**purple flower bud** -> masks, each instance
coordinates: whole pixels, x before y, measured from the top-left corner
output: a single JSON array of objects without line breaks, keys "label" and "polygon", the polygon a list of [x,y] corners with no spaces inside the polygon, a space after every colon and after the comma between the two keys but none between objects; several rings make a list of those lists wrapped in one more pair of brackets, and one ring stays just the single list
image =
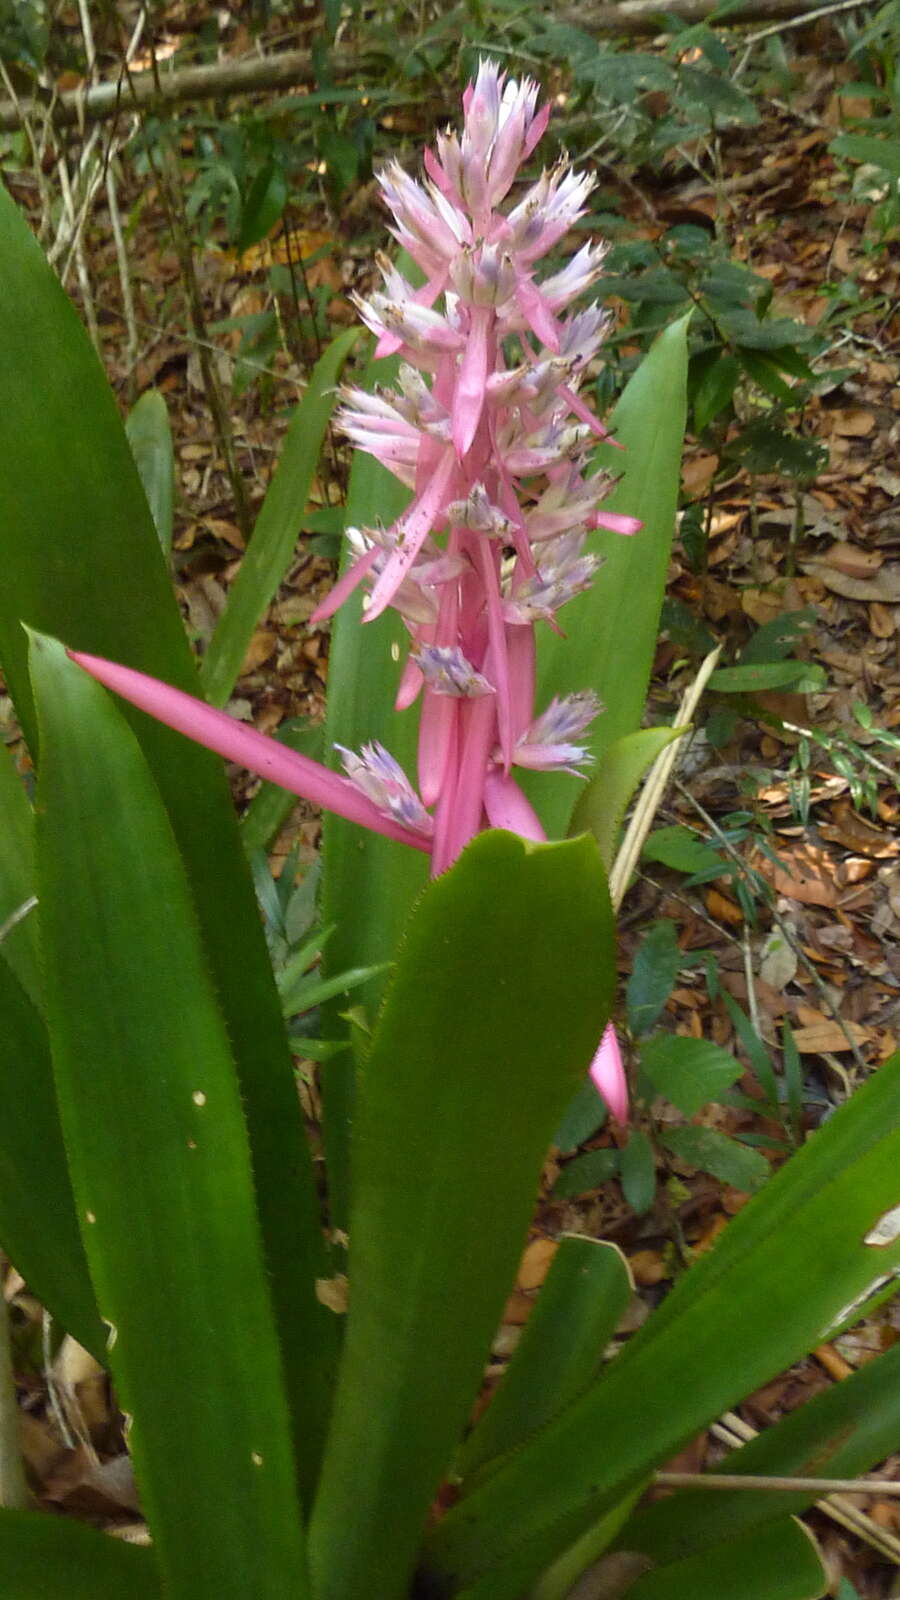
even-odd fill
[{"label": "purple flower bud", "polygon": [[433,645],[424,645],[412,654],[424,676],[425,680],[436,693],[458,697],[474,697],[495,693],[494,686],[472,664],[458,647],[448,647]]},{"label": "purple flower bud", "polygon": [[433,832],[433,822],[399,764],[380,743],[374,741],[364,746],[360,756],[336,743],[345,771],[350,781],[382,814],[412,831],[427,837]]}]

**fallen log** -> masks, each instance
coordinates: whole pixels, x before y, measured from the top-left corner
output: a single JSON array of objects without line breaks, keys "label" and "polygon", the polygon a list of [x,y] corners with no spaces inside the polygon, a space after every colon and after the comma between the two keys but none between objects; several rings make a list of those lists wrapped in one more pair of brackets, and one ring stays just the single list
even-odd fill
[{"label": "fallen log", "polygon": [[[283,89],[315,87],[312,52],[299,49],[183,68],[161,63],[157,71],[122,73],[115,79],[54,96],[49,93],[0,103],[0,130],[12,131],[30,120],[41,124],[47,117],[57,127],[109,120],[142,109],[158,109],[190,101]],[[664,30],[665,12],[691,24],[714,14],[713,0],[619,0],[615,3],[561,10],[554,18],[598,37],[654,36]],[[802,19],[806,13],[828,14],[817,0],[746,0],[726,17],[729,28],[751,22]],[[366,55],[335,51],[328,59],[334,76],[344,81],[364,78],[368,63]],[[833,6],[834,11],[846,10],[846,0]]]}]

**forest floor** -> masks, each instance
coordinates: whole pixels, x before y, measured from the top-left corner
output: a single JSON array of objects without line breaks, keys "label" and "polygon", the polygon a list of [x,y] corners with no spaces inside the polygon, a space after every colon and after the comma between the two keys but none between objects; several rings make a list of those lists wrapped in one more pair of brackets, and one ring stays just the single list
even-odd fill
[{"label": "forest floor", "polygon": [[[803,1071],[802,1135],[894,1051],[900,1039],[900,816],[896,751],[876,740],[877,729],[900,730],[900,527],[895,508],[900,482],[900,325],[897,251],[872,239],[870,205],[851,201],[827,147],[839,123],[846,64],[801,35],[794,62],[804,87],[788,104],[769,100],[760,126],[723,137],[717,186],[675,162],[654,175],[599,174],[636,234],[654,240],[675,222],[726,230],[732,255],[771,283],[778,312],[833,331],[826,363],[836,375],[807,405],[802,429],[827,450],[827,463],[812,482],[725,472],[709,443],[689,438],[683,466],[686,495],[707,502],[710,536],[707,569],[698,573],[676,540],[668,589],[717,640],[738,649],[753,629],[786,612],[812,611],[801,653],[826,668],[828,685],[812,695],[773,689],[744,710],[727,743],[716,747],[699,730],[657,818],[658,825],[684,824],[720,845],[735,813],[749,813],[753,823],[734,850],[753,914],[728,877],[690,887],[667,867],[644,863],[623,907],[620,953],[623,980],[646,926],[670,918],[682,952],[708,951],[722,991],[738,1001],[767,1045],[777,1052],[785,1019],[791,1024]],[[179,259],[159,194],[126,165],[120,203],[137,217],[128,242],[140,343],[136,364],[128,352],[113,237],[100,203],[85,234],[103,361],[123,407],[151,384],[166,395],[175,438],[177,496],[174,555],[179,594],[198,649],[209,638],[245,546],[218,429],[214,426]],[[628,1257],[638,1290],[625,1334],[641,1323],[689,1252],[704,1251],[747,1197],[742,1192],[661,1152],[655,1201],[638,1216],[615,1180],[582,1197],[553,1194],[564,1157],[548,1163],[544,1198],[495,1349],[498,1374],[545,1276],[559,1234],[573,1228],[616,1242]],[[25,1402],[26,1452],[45,1504],[139,1531],[139,1512],[104,1381],[97,1373],[72,1372],[78,1402],[63,1444],[40,1374]],[[270,733],[287,717],[322,718],[327,677],[328,633],[308,621],[335,570],[304,528],[288,578],[254,636],[230,709]],[[260,503],[313,351],[288,336],[270,357],[264,377],[235,394],[233,378],[239,330],[208,333],[252,516]],[[312,259],[308,288],[324,297],[333,329],[353,322],[347,291],[370,280],[372,249],[384,243],[384,219],[370,183],[336,213],[324,201],[295,228],[295,247]],[[900,1559],[900,1500],[875,1495],[852,1502],[864,1513],[859,1534],[816,1512],[813,1520],[838,1590],[843,1577],[867,1600],[895,1595]],[[740,1410],[744,1423],[760,1429],[900,1338],[897,1300],[754,1396]],[[240,256],[214,235],[192,255],[204,327],[261,314],[271,303],[267,270],[284,245],[277,237]],[[681,1034],[735,1046],[733,1018],[698,964],[682,973],[666,1004],[667,1025]],[[662,634],[651,688],[655,721],[671,717],[689,673],[680,643]],[[779,1143],[785,1129],[744,1104],[705,1107],[699,1125]],[[333,444],[316,481],[311,513],[341,502],[347,459]],[[318,845],[318,819],[300,805],[281,838],[279,860],[299,834],[307,863]],[[725,1437],[710,1429],[672,1465],[695,1472],[724,1453]],[[26,172],[7,178],[16,199],[34,211],[37,190]],[[611,1149],[625,1134],[607,1124],[582,1148]],[[855,803],[853,772],[875,779],[871,806]],[[657,1102],[638,1111],[650,1132],[667,1118],[666,1105]],[[795,789],[807,751],[808,810],[798,811]],[[857,296],[829,322],[842,284]],[[847,739],[881,766],[852,757],[847,776]],[[900,1479],[900,1454],[880,1469],[885,1479]],[[249,799],[254,784],[236,774],[236,797]],[[751,1102],[759,1092],[749,1073],[739,1086]],[[32,1314],[23,1288],[17,1300],[23,1320]],[[853,712],[859,703],[868,709],[870,729]],[[825,737],[804,744],[804,728]]]}]

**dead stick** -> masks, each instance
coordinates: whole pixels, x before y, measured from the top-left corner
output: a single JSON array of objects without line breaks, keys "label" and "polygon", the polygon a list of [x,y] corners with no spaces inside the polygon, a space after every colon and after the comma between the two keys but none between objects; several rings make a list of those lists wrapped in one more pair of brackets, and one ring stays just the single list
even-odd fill
[{"label": "dead stick", "polygon": [[688,1489],[744,1491],[771,1491],[792,1494],[796,1493],[884,1495],[890,1497],[900,1496],[900,1482],[875,1479],[856,1479],[749,1475],[718,1473],[687,1473],[662,1471],[655,1474],[654,1483],[659,1486]]},{"label": "dead stick", "polygon": [[[310,51],[294,50],[270,55],[160,71],[135,74],[127,97],[119,79],[64,93],[54,101],[51,95],[0,103],[0,131],[15,131],[27,117],[41,119],[47,114],[56,126],[102,121],[117,116],[126,98],[129,110],[221,96],[254,93],[280,88],[304,88],[315,84],[313,61]],[[710,0],[623,0],[618,4],[605,4],[561,14],[564,20],[572,21],[583,31],[599,36],[655,35],[664,30],[663,13],[673,14],[689,24],[715,15],[715,7]],[[822,11],[809,0],[746,0],[738,12],[729,13],[725,23],[730,27],[757,21],[802,18],[807,11]],[[367,71],[379,62],[363,52],[335,52],[328,61],[335,79],[365,82]]]}]

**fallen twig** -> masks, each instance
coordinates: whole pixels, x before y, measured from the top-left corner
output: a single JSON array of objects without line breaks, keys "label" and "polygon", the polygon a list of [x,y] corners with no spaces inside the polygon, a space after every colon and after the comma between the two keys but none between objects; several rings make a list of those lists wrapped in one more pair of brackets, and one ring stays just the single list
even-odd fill
[{"label": "fallen twig", "polygon": [[[119,79],[53,96],[0,103],[0,130],[10,131],[19,127],[27,116],[40,120],[47,112],[56,126],[102,121],[117,116],[126,100],[130,108],[168,105],[215,96],[250,94],[277,88],[310,87],[316,82],[312,52],[299,49],[280,53],[181,68],[168,67],[158,72],[135,74],[127,95]],[[715,18],[716,6],[707,0],[651,0],[622,0],[616,4],[606,4],[560,13],[558,17],[595,36],[654,36],[660,33],[663,11],[689,23]],[[842,3],[824,8],[804,0],[745,0],[739,12],[730,12],[723,24],[729,27],[773,19],[795,19],[799,26],[808,13],[817,16],[846,7]],[[359,79],[366,69],[366,58],[363,52],[337,51],[329,55],[329,69],[335,80]]]}]

